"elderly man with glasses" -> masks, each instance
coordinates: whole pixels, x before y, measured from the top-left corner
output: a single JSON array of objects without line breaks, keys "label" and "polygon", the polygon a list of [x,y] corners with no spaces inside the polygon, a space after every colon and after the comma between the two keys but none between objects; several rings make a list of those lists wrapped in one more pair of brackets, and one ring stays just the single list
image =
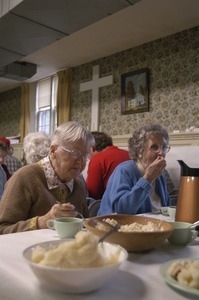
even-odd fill
[{"label": "elderly man with glasses", "polygon": [[160,211],[160,207],[170,205],[170,200],[166,184],[165,172],[166,162],[165,158],[170,149],[169,142],[169,136],[167,130],[159,124],[148,124],[144,125],[135,131],[129,141],[129,152],[132,159],[120,164],[114,171],[109,179],[106,190],[103,196],[98,214],[99,215],[115,213],[122,214],[136,214]]},{"label": "elderly man with glasses", "polygon": [[0,234],[47,228],[46,221],[54,218],[70,216],[80,216],[88,217],[88,210],[86,202],[86,190],[79,176],[85,167],[87,157],[90,152],[90,148],[93,144],[93,136],[88,130],[76,122],[66,122],[58,127],[52,136],[50,148],[48,156],[35,163],[24,166],[14,173],[7,183],[0,204]]}]

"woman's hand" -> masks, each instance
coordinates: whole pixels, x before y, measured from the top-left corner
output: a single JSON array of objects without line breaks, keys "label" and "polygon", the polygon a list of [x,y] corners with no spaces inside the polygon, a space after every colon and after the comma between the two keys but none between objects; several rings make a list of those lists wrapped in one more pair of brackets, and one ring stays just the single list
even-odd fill
[{"label": "woman's hand", "polygon": [[160,156],[158,156],[146,169],[144,173],[143,178],[147,179],[150,183],[154,182],[162,173],[164,170],[166,166],[166,161],[164,157]]},{"label": "woman's hand", "polygon": [[38,220],[38,227],[39,229],[43,229],[47,228],[46,221],[50,219],[53,219],[63,217],[74,217],[78,215],[78,213],[75,209],[75,207],[73,204],[69,203],[65,203],[61,204],[62,203],[58,203],[54,204],[49,212],[43,216],[39,217]]}]

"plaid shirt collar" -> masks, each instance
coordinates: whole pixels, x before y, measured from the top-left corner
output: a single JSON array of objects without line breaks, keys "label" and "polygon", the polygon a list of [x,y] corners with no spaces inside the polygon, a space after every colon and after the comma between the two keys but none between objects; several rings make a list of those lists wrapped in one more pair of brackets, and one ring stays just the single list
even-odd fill
[{"label": "plaid shirt collar", "polygon": [[59,179],[54,170],[52,167],[49,157],[46,157],[40,161],[40,163],[42,167],[46,178],[47,184],[49,189],[51,189],[55,188],[59,186],[64,189],[66,185],[70,190],[71,192],[73,191],[74,179],[72,179],[69,181],[65,183],[62,183]]}]

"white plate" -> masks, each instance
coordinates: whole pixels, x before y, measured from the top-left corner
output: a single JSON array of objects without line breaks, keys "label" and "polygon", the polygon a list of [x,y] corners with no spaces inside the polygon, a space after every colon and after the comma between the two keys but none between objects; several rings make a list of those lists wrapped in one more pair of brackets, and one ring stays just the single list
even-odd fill
[{"label": "white plate", "polygon": [[163,264],[160,269],[161,274],[168,285],[172,287],[181,294],[185,294],[187,296],[192,297],[189,299],[199,299],[199,289],[191,288],[184,285],[180,284],[168,274],[168,269],[173,262],[176,262],[180,260],[191,260],[191,261],[195,260],[199,260],[199,258],[194,259],[186,258],[181,258],[181,259],[169,261]]}]

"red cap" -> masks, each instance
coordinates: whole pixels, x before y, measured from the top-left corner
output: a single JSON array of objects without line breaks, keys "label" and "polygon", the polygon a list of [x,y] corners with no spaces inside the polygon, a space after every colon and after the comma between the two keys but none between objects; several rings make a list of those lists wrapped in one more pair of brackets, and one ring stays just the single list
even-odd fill
[{"label": "red cap", "polygon": [[8,148],[9,146],[10,148],[10,140],[4,137],[0,136],[0,141],[6,144]]}]

